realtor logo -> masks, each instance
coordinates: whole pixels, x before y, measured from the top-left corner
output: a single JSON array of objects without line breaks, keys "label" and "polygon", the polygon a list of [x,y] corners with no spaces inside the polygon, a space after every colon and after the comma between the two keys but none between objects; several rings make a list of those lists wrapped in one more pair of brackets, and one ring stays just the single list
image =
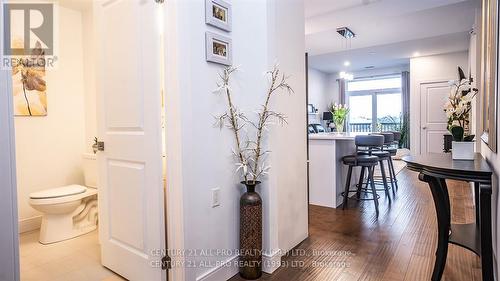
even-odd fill
[{"label": "realtor logo", "polygon": [[3,31],[4,37],[3,56],[21,56],[30,54],[33,49],[40,46],[45,55],[50,56],[54,56],[54,4],[46,3],[11,3],[7,4],[3,4]]}]

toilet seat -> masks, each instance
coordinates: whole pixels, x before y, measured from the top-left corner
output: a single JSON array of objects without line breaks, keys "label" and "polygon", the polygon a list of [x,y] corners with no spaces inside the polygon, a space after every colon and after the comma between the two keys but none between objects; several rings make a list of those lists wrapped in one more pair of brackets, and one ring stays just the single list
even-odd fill
[{"label": "toilet seat", "polygon": [[[29,201],[31,205],[45,205],[58,204],[67,203],[72,201],[79,200],[86,197],[92,196],[97,194],[97,189],[84,187],[85,186],[76,185],[80,187],[80,191],[82,187],[83,188],[83,192],[70,195],[66,195],[57,197],[34,198],[31,196],[41,196],[38,194],[33,194],[35,193],[30,194],[30,198]],[[66,192],[66,189],[61,190]],[[58,194],[63,194],[62,192]]]},{"label": "toilet seat", "polygon": [[68,185],[70,186],[66,186],[55,188],[49,189],[37,192],[32,193],[28,196],[32,199],[43,199],[56,198],[74,195],[80,194],[85,192],[87,188],[83,186],[77,185]]}]

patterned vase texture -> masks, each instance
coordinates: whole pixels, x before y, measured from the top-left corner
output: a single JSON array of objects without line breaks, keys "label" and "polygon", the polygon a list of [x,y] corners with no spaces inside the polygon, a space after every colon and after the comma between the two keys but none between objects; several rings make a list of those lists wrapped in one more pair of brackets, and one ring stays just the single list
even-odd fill
[{"label": "patterned vase texture", "polygon": [[260,278],[262,274],[262,200],[259,194],[255,191],[255,187],[261,182],[256,182],[252,183],[241,182],[246,186],[247,190],[240,198],[240,252],[239,263],[240,267],[239,271],[241,277],[248,280],[252,280]]}]

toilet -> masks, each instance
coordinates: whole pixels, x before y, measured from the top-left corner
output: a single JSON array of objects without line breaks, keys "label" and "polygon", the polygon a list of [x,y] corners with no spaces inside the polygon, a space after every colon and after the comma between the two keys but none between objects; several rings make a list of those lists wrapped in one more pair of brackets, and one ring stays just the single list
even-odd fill
[{"label": "toilet", "polygon": [[91,154],[83,154],[83,165],[85,182],[85,186],[75,184],[61,187],[52,188],[32,193],[29,196],[29,202],[32,207],[43,214],[40,232],[39,242],[43,244],[49,244],[73,238],[95,230],[97,226],[97,163],[95,155]]}]

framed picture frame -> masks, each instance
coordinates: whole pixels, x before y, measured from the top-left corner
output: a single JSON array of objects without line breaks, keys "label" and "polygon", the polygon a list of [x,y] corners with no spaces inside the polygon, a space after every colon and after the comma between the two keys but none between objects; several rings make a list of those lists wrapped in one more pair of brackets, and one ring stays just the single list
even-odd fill
[{"label": "framed picture frame", "polygon": [[232,41],[230,38],[214,33],[210,32],[206,32],[206,59],[208,62],[212,62],[228,66],[232,64]]},{"label": "framed picture frame", "polygon": [[498,68],[499,40],[498,35],[499,13],[498,0],[482,0],[483,9],[482,16],[481,61],[481,75],[480,92],[482,96],[482,121],[483,133],[481,137],[482,141],[487,144],[491,151],[497,152],[497,119],[498,109],[497,105],[498,97],[498,84],[497,80]]},{"label": "framed picture frame", "polygon": [[206,10],[205,14],[206,20],[206,24],[210,25],[229,32],[232,30],[232,9],[230,4],[222,0],[206,0]]},{"label": "framed picture frame", "polygon": [[311,114],[315,113],[315,108],[314,104],[308,104],[308,113]]}]

